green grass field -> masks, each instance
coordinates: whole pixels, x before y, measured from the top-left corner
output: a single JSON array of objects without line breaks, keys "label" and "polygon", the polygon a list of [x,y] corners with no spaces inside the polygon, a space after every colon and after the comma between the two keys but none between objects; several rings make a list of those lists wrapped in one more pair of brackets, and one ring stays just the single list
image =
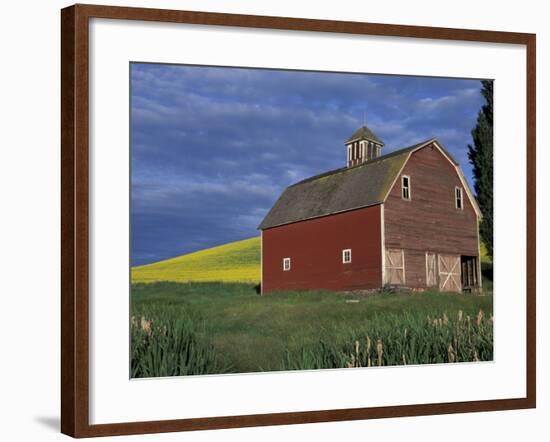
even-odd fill
[{"label": "green grass field", "polygon": [[[253,284],[233,283],[156,283],[134,285],[132,295],[133,377],[232,372],[249,372],[294,369],[430,363],[492,359],[492,296],[464,295],[429,292],[409,294],[383,293],[365,296],[318,291],[273,293],[267,296],[258,296]],[[382,356],[377,350],[379,342],[382,347]]]},{"label": "green grass field", "polygon": [[230,243],[147,265],[133,267],[131,273],[132,283],[165,281],[184,282],[218,281],[223,282],[247,282],[260,283],[260,237],[254,237],[244,240]]},{"label": "green grass field", "polygon": [[339,294],[325,291],[285,292],[259,296],[255,288],[260,279],[260,238],[256,237],[193,253],[148,265],[132,268],[131,328],[132,332],[132,377],[145,377],[328,368],[492,360],[492,261],[483,253],[484,295],[465,295],[433,292],[415,293],[381,293],[369,295]]}]

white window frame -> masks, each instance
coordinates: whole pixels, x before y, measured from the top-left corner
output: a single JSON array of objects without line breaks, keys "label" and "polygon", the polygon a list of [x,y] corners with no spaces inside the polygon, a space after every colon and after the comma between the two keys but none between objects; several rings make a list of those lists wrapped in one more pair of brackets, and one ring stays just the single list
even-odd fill
[{"label": "white window frame", "polygon": [[[342,252],[342,263],[347,264],[348,264],[352,262],[352,249],[343,249]],[[346,253],[349,253],[349,260],[346,260]]]},{"label": "white window frame", "polygon": [[283,271],[290,271],[291,269],[291,259],[290,257],[286,257],[284,258],[283,259]]},{"label": "white window frame", "polygon": [[[455,186],[455,208],[459,210],[464,210],[464,204],[463,191],[462,187],[458,186]],[[459,200],[460,202],[460,208],[458,205]]]},{"label": "white window frame", "polygon": [[[406,175],[402,175],[401,178],[401,196],[403,200],[409,201],[412,199],[411,186],[411,180],[410,176]],[[404,181],[405,177],[407,180],[408,184],[406,188],[407,190],[408,198],[405,198],[404,193],[405,188]]]}]

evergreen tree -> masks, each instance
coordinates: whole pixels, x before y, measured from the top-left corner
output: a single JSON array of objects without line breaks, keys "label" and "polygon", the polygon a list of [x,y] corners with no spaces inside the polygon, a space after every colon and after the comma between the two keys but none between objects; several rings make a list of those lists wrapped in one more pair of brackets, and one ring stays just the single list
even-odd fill
[{"label": "evergreen tree", "polygon": [[468,144],[468,157],[473,167],[474,185],[477,200],[482,213],[482,219],[479,227],[481,238],[485,244],[489,255],[493,257],[493,81],[483,79],[482,84],[481,92],[486,102],[479,111],[477,119],[477,124],[471,132],[473,141],[473,146]]}]

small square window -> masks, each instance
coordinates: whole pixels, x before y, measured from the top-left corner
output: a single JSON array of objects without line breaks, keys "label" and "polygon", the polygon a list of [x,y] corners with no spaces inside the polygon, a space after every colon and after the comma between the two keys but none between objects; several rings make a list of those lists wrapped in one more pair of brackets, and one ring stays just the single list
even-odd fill
[{"label": "small square window", "polygon": [[460,187],[455,187],[455,207],[458,209],[462,210],[463,208],[463,189]]},{"label": "small square window", "polygon": [[289,257],[285,258],[283,258],[283,271],[290,271],[291,267],[291,258]]},{"label": "small square window", "polygon": [[408,176],[403,175],[405,176],[402,176],[402,198],[406,200],[411,200],[410,177]]},{"label": "small square window", "polygon": [[342,252],[342,262],[345,264],[350,263],[352,262],[352,258],[351,249],[344,249]]}]

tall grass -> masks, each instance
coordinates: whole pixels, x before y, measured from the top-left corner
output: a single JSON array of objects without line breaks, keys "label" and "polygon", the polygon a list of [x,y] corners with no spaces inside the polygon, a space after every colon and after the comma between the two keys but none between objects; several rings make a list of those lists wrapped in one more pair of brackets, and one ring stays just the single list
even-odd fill
[{"label": "tall grass", "polygon": [[131,302],[132,326],[132,377],[147,377],[328,368],[360,367],[493,360],[492,295],[453,294],[432,292],[420,293],[383,293],[366,296],[319,291],[278,293],[267,296],[257,296],[253,284],[217,283],[161,283],[133,284]]},{"label": "tall grass", "polygon": [[493,359],[493,318],[486,316],[481,309],[475,317],[465,314],[460,309],[455,316],[450,317],[445,313],[439,317],[413,315],[409,314],[379,316],[370,321],[363,327],[347,331],[343,337],[341,333],[332,333],[333,340],[322,338],[316,344],[303,347],[297,353],[287,349],[281,365],[284,370],[328,368],[346,368],[399,365],[489,361]]},{"label": "tall grass", "polygon": [[158,316],[153,320],[143,316],[139,318],[134,316],[131,319],[131,374],[132,378],[196,375],[219,373],[223,373],[231,371],[230,367],[222,361],[213,347],[203,340],[197,338],[197,326],[190,317],[170,318],[158,320]]}]

